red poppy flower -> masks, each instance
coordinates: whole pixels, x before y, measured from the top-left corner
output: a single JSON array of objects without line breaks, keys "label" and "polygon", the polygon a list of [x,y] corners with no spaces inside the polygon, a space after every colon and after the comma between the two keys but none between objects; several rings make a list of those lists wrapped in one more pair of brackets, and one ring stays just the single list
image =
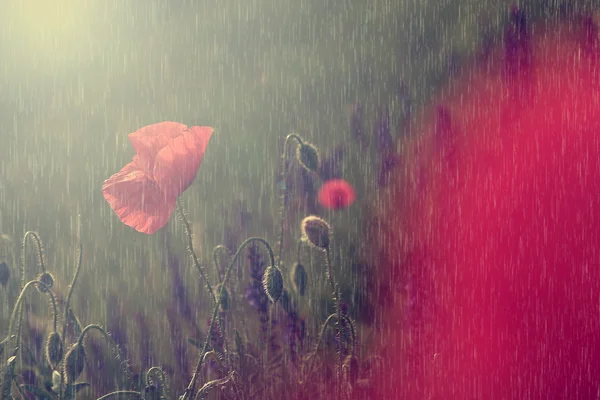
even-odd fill
[{"label": "red poppy flower", "polygon": [[140,232],[152,234],[165,225],[175,208],[177,198],[189,187],[194,180],[213,130],[211,127],[199,126],[188,127],[179,123],[166,121],[144,127],[129,135],[129,139],[137,153],[132,162],[126,165],[123,169],[106,180],[103,185],[103,195],[122,222]]},{"label": "red poppy flower", "polygon": [[355,201],[356,196],[353,187],[346,181],[342,179],[332,179],[334,180],[329,180],[324,183],[319,191],[318,196],[319,203],[324,207],[335,210],[348,207]]}]

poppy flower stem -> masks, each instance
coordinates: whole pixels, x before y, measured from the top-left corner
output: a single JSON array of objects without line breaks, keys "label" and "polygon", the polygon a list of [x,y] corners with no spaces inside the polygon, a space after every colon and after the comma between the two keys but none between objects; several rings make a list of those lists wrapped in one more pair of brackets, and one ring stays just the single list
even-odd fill
[{"label": "poppy flower stem", "polygon": [[338,359],[338,372],[341,379],[342,372],[342,352],[341,347],[342,327],[341,323],[342,319],[341,308],[341,293],[339,285],[336,285],[335,280],[333,274],[333,266],[331,260],[330,248],[328,245],[325,249],[328,275],[329,281],[333,291],[333,298],[335,302],[336,317],[337,319],[336,326],[340,339],[340,347],[337,353]]},{"label": "poppy flower stem", "polygon": [[[33,280],[25,284],[16,302],[12,312],[11,317],[9,321],[9,326],[7,338],[8,339],[12,338],[12,334],[15,321],[17,315],[18,310],[19,312],[19,318],[22,314],[22,309],[21,304],[24,298],[25,294],[29,287],[35,284],[39,285],[43,285],[42,281],[37,280]],[[20,327],[19,325],[17,335],[20,335]],[[7,354],[11,354],[8,351]]]},{"label": "poppy flower stem", "polygon": [[283,245],[284,231],[284,226],[285,214],[287,199],[287,187],[286,182],[288,169],[287,166],[287,152],[288,142],[294,138],[299,144],[300,146],[304,145],[302,139],[296,134],[292,133],[292,134],[287,135],[284,143],[283,154],[283,164],[281,180],[284,184],[283,192],[281,196],[280,235],[278,249],[278,267],[281,268],[281,261]]},{"label": "poppy flower stem", "polygon": [[[177,202],[177,212],[182,221],[183,221],[186,234],[188,241],[188,250],[193,258],[194,264],[196,268],[205,282],[208,291],[213,301],[213,304],[216,304],[218,308],[220,305],[220,299],[218,302],[211,284],[208,278],[208,276],[205,270],[200,263],[195,252],[193,245],[192,234],[191,227],[187,218],[185,214],[185,210],[182,203],[178,197]],[[222,325],[221,318],[219,317],[217,322],[220,330],[225,337]],[[218,292],[218,296],[221,296],[222,289]],[[217,273],[218,276],[218,270]],[[212,326],[212,320],[211,323]]]},{"label": "poppy flower stem", "polygon": [[210,343],[214,326],[214,322],[217,316],[221,300],[223,298],[222,293],[225,288],[231,272],[242,252],[247,245],[253,242],[257,241],[261,243],[266,247],[269,254],[270,265],[274,265],[275,261],[273,251],[269,243],[265,239],[258,237],[250,237],[245,240],[238,248],[226,271],[225,275],[222,282],[220,290],[216,297],[217,299],[213,311],[212,318],[210,319],[209,328],[204,345],[191,380],[182,397],[182,400],[191,400],[191,394],[195,391],[196,382],[200,373],[205,354],[207,353]]},{"label": "poppy flower stem", "polygon": [[[65,304],[65,312],[62,333],[61,339],[62,341],[62,348],[65,349],[66,347],[66,334],[67,326],[69,319],[69,306],[74,287],[79,275],[81,269],[83,252],[83,247],[81,239],[81,217],[82,216],[78,215],[78,225],[77,236],[79,240],[78,255],[78,259],[77,264],[71,285],[70,284]],[[64,362],[63,365],[60,383],[59,398],[63,398],[64,392],[65,377]]]},{"label": "poppy flower stem", "polygon": [[216,303],[216,298],[206,272],[200,263],[193,247],[193,244],[191,228],[186,216],[185,215],[185,211],[182,204],[180,199],[177,199],[177,211],[179,216],[184,223],[184,227],[188,241],[188,250],[192,257],[195,266],[201,276],[205,282],[207,288],[214,303]]},{"label": "poppy flower stem", "polygon": [[24,236],[22,246],[21,263],[20,267],[21,271],[21,289],[24,287],[25,283],[26,256],[27,242],[28,238],[32,238],[35,243],[36,247],[36,252],[39,264],[41,268],[41,273],[47,272],[45,266],[43,255],[43,248],[41,240],[39,236],[36,232],[32,231],[27,231]]}]

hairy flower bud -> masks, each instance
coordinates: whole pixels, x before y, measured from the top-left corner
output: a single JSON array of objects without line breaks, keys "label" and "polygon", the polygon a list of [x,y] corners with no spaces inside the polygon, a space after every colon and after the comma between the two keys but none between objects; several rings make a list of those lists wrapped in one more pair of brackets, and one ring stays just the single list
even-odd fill
[{"label": "hairy flower bud", "polygon": [[86,357],[84,347],[80,343],[75,343],[69,350],[66,355],[65,360],[65,372],[67,383],[74,383],[84,369]]},{"label": "hairy flower bud", "polygon": [[37,288],[39,292],[43,293],[47,291],[51,288],[52,288],[54,283],[54,279],[52,275],[48,272],[43,272],[38,276],[37,280],[38,280],[43,283],[41,285],[37,285]]},{"label": "hairy flower bud", "polygon": [[55,369],[57,364],[62,360],[63,354],[63,350],[61,337],[58,332],[51,332],[48,336],[46,343],[45,350],[47,361],[50,366]]},{"label": "hairy flower bud", "polygon": [[309,143],[304,143],[299,145],[297,151],[297,158],[301,165],[307,170],[311,172],[317,172],[319,168],[320,163],[320,159],[318,149],[313,145]]},{"label": "hairy flower bud", "polygon": [[329,247],[330,239],[330,226],[322,219],[316,216],[309,216],[304,218],[301,223],[301,227],[303,239],[317,248],[326,249]]},{"label": "hairy flower bud", "polygon": [[263,277],[263,287],[265,292],[271,301],[274,303],[281,297],[283,290],[283,279],[281,271],[276,266],[270,265],[265,271]]},{"label": "hairy flower bud", "polygon": [[306,290],[307,282],[307,274],[304,266],[300,263],[296,263],[292,268],[291,275],[292,273],[292,281],[294,289],[300,296],[304,296]]}]

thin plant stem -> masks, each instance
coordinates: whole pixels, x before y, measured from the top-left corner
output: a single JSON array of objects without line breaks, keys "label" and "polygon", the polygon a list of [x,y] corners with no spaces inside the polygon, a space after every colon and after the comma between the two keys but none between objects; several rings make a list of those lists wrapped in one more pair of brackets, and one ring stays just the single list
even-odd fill
[{"label": "thin plant stem", "polygon": [[114,341],[106,331],[105,329],[100,326],[96,324],[90,324],[85,327],[82,331],[78,338],[77,343],[79,346],[83,345],[83,341],[85,336],[88,332],[92,330],[96,330],[102,334],[106,340],[107,340],[116,347],[117,347],[116,343]]},{"label": "thin plant stem", "polygon": [[195,266],[204,281],[210,295],[214,303],[216,303],[216,298],[206,272],[204,268],[200,263],[195,252],[193,245],[192,234],[191,227],[187,218],[185,215],[185,211],[182,204],[180,198],[177,201],[177,210],[180,217],[184,224],[184,227],[188,241],[188,249],[192,257]]},{"label": "thin plant stem", "polygon": [[329,247],[328,246],[325,250],[326,255],[327,271],[328,278],[333,294],[334,301],[337,297],[337,292],[335,280],[333,273],[333,268],[331,260]]},{"label": "thin plant stem", "polygon": [[13,330],[15,319],[17,316],[17,312],[22,309],[21,304],[24,298],[26,292],[29,287],[35,284],[42,285],[44,284],[38,280],[32,280],[25,284],[16,302],[12,312],[9,324],[8,334],[8,338],[11,338]]},{"label": "thin plant stem", "polygon": [[53,312],[53,332],[56,332],[57,330],[58,311],[57,308],[55,295],[53,293],[49,288],[47,291],[49,298],[50,296],[52,310]]},{"label": "thin plant stem", "polygon": [[[190,224],[185,214],[185,211],[182,203],[180,199],[177,199],[177,210],[180,217],[184,224],[186,234],[188,241],[188,249],[192,257],[195,266],[204,281],[208,291],[214,304],[218,303],[213,289],[208,278],[208,276],[204,268],[200,263],[197,256],[193,246],[192,233]],[[225,349],[227,348],[226,343],[227,342],[224,331],[222,325],[220,315],[217,319],[218,326],[223,335]],[[219,293],[220,297],[222,289]],[[218,270],[217,271],[217,275],[219,275]],[[212,325],[212,320],[210,324]]]},{"label": "thin plant stem", "polygon": [[137,398],[143,399],[143,395],[139,392],[135,391],[128,391],[124,390],[122,391],[117,391],[109,393],[97,399],[98,400],[105,400],[109,399],[113,397],[127,396],[127,398],[131,398],[129,397],[134,396]]},{"label": "thin plant stem", "polygon": [[[338,364],[338,378],[341,379],[342,369],[342,347],[341,349],[342,341],[342,330],[341,321],[342,317],[341,312],[341,295],[339,285],[336,285],[335,280],[333,274],[333,266],[331,261],[330,248],[328,245],[325,249],[326,255],[328,275],[330,284],[332,287],[335,304],[335,308],[337,316],[337,320],[336,325],[337,329],[337,333],[339,336],[339,348],[337,352]],[[337,392],[338,390],[338,399],[341,395],[341,386],[338,385]]]},{"label": "thin plant stem", "polygon": [[[40,237],[36,232],[32,231],[27,231],[24,236],[22,246],[22,250],[20,266],[21,271],[21,289],[24,287],[26,278],[25,274],[26,264],[26,260],[27,240],[30,236],[35,243],[36,247],[36,252],[38,260],[42,273],[46,272],[45,264],[43,257],[43,248]],[[16,348],[20,347],[20,339],[21,341],[20,333],[22,322],[22,313],[19,313],[18,330]]]},{"label": "thin plant stem", "polygon": [[43,249],[39,235],[33,231],[27,231],[24,236],[23,241],[22,247],[21,262],[21,289],[25,284],[26,253],[27,245],[27,240],[30,236],[34,240],[36,247],[36,252],[38,259],[39,264],[41,268],[42,273],[46,271],[45,265],[43,257]]},{"label": "thin plant stem", "polygon": [[219,270],[220,264],[218,258],[218,253],[222,251],[226,253],[228,255],[230,255],[229,249],[226,247],[222,245],[218,245],[214,248],[213,253],[213,259],[215,267],[218,273],[219,282],[220,284],[222,282],[222,278],[220,272],[219,274]]},{"label": "thin plant stem", "polygon": [[[78,259],[75,271],[68,293],[65,304],[64,320],[63,325],[61,340],[62,340],[62,349],[66,348],[66,333],[68,322],[69,310],[69,306],[72,294],[80,272],[82,264],[82,257],[83,253],[81,235],[81,217],[79,214],[78,219],[78,239],[79,243],[78,250]],[[64,362],[62,370],[60,382],[59,398],[62,398],[64,394]]]},{"label": "thin plant stem", "polygon": [[217,317],[218,311],[220,306],[221,296],[229,277],[230,273],[246,245],[252,242],[257,241],[263,244],[267,248],[272,266],[275,262],[272,248],[267,241],[259,237],[250,237],[245,240],[238,248],[226,271],[213,311],[209,326],[208,333],[197,364],[189,384],[183,396],[183,400],[189,400],[192,393],[194,392],[197,379],[200,373],[204,357],[208,349],[214,327],[214,322]]},{"label": "thin plant stem", "polygon": [[292,134],[287,135],[284,143],[283,156],[283,165],[281,179],[284,185],[283,192],[281,196],[280,235],[279,239],[278,252],[278,267],[281,268],[281,261],[283,246],[285,213],[287,200],[287,186],[286,182],[287,178],[287,147],[288,143],[292,138],[298,141],[299,145],[302,145],[303,143],[302,139],[296,134],[292,133]]}]

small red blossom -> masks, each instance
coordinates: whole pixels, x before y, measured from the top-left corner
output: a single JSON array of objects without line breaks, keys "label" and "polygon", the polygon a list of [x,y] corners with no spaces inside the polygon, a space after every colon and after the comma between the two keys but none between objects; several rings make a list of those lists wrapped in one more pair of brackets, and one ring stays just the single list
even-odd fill
[{"label": "small red blossom", "polygon": [[329,180],[324,183],[319,191],[318,196],[319,203],[326,208],[337,210],[343,208],[349,207],[356,200],[356,195],[353,187],[346,181],[342,179],[332,179],[334,180]]},{"label": "small red blossom", "polygon": [[128,136],[136,152],[132,161],[103,183],[103,196],[122,222],[142,233],[151,234],[163,227],[168,221],[175,208],[177,199],[191,184],[194,180],[213,131],[212,127],[202,126],[189,127],[179,123],[167,121],[146,126]]}]

